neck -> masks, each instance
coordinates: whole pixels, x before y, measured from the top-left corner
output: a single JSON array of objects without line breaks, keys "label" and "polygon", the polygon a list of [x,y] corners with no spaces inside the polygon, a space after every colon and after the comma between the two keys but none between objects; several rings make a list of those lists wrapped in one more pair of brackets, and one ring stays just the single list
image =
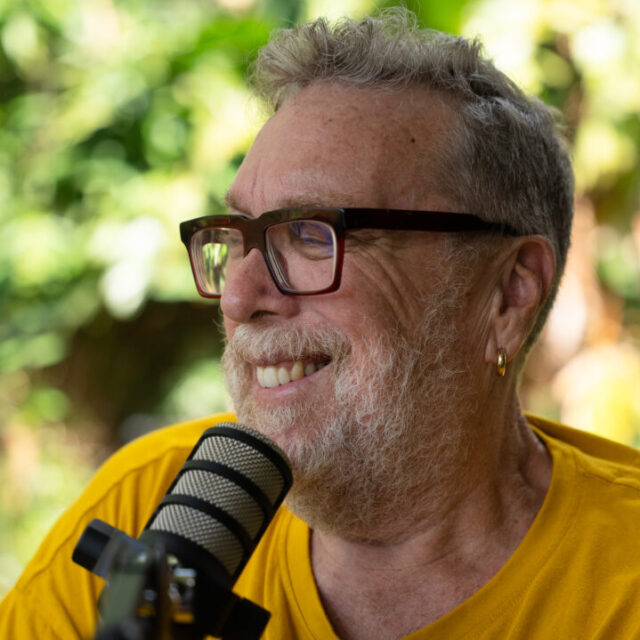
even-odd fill
[{"label": "neck", "polygon": [[[386,633],[374,633],[375,637],[396,638],[432,622],[457,606],[493,577],[513,553],[528,530],[542,504],[550,481],[551,467],[550,456],[516,409],[507,422],[471,425],[470,431],[482,435],[473,441],[473,453],[452,479],[446,491],[439,490],[433,498],[433,504],[416,509],[416,504],[406,505],[407,518],[390,526],[381,522],[379,531],[371,530],[366,537],[350,538],[316,530],[312,532],[311,558],[318,589],[328,614],[340,636],[345,639],[364,637],[373,630],[363,627],[363,620],[373,621]],[[418,521],[415,513],[424,514]]]}]

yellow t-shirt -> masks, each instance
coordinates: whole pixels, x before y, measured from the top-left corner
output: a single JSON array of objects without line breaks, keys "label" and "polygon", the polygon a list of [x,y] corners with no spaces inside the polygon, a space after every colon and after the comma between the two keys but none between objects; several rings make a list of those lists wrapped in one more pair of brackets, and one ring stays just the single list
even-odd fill
[{"label": "yellow t-shirt", "polygon": [[[640,453],[624,446],[536,418],[528,420],[545,442],[553,458],[552,482],[540,512],[519,547],[499,572],[467,601],[428,627],[407,636],[407,640],[491,639],[496,640],[603,640],[640,638]],[[72,550],[89,521],[97,517],[137,537],[204,429],[234,417],[222,415],[163,429],[131,443],[108,460],[79,499],[55,525],[18,582],[0,605],[0,638],[4,640],[87,639],[93,637],[96,618],[95,602],[104,582],[70,561]],[[268,640],[306,639],[337,640],[317,595],[309,558],[309,530],[305,523],[283,508],[279,511],[234,589],[273,613],[264,637]]]}]

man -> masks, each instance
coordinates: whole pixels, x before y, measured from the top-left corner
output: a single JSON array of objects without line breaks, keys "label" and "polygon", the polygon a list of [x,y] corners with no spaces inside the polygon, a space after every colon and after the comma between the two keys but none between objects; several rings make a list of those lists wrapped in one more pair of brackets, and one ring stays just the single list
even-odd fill
[{"label": "man", "polygon": [[[239,421],[262,431],[286,450],[293,462],[295,486],[237,584],[237,591],[272,611],[266,638],[368,639],[495,638],[635,638],[640,630],[638,526],[640,476],[636,451],[521,414],[516,392],[519,371],[551,305],[566,258],[572,214],[572,178],[567,152],[546,106],[526,96],[481,56],[476,43],[415,29],[407,12],[395,11],[376,19],[342,23],[331,30],[323,20],[280,33],[261,53],[253,78],[257,89],[275,108],[243,163],[228,195],[229,215],[182,225],[200,293],[219,298],[228,341],[223,364]],[[160,431],[128,446],[104,466],[83,496],[58,523],[2,608],[5,637],[78,638],[91,635],[101,582],[68,561],[87,521],[96,516],[137,536],[201,431],[221,416]]]}]

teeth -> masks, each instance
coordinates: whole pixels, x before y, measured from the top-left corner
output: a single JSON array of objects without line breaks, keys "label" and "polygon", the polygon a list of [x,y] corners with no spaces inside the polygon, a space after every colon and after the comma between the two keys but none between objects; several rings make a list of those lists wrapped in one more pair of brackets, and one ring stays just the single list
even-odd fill
[{"label": "teeth", "polygon": [[272,388],[295,381],[312,374],[321,369],[328,364],[327,362],[321,363],[309,363],[305,366],[301,360],[296,360],[290,371],[283,367],[268,366],[264,367],[256,366],[256,374],[258,382],[261,387]]},{"label": "teeth", "polygon": [[296,360],[289,374],[292,381],[300,379],[305,376],[303,365],[301,360]]},{"label": "teeth", "polygon": [[276,368],[272,366],[264,367],[263,374],[263,386],[270,388],[276,387],[280,384],[278,380]]},{"label": "teeth", "polygon": [[282,367],[280,367],[277,371],[277,376],[279,384],[285,384],[289,382],[290,382],[290,378],[289,373],[286,368]]}]

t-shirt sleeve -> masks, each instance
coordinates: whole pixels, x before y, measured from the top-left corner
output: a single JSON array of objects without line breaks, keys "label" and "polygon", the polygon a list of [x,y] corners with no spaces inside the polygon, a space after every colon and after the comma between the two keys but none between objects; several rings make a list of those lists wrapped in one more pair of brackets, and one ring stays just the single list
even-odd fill
[{"label": "t-shirt sleeve", "polygon": [[230,416],[218,416],[162,429],[131,443],[116,453],[102,466],[80,497],[63,515],[48,534],[15,586],[0,604],[0,640],[29,639],[86,640],[94,636],[97,619],[97,600],[105,582],[71,560],[73,550],[89,522],[96,517],[137,538],[204,429]]}]

